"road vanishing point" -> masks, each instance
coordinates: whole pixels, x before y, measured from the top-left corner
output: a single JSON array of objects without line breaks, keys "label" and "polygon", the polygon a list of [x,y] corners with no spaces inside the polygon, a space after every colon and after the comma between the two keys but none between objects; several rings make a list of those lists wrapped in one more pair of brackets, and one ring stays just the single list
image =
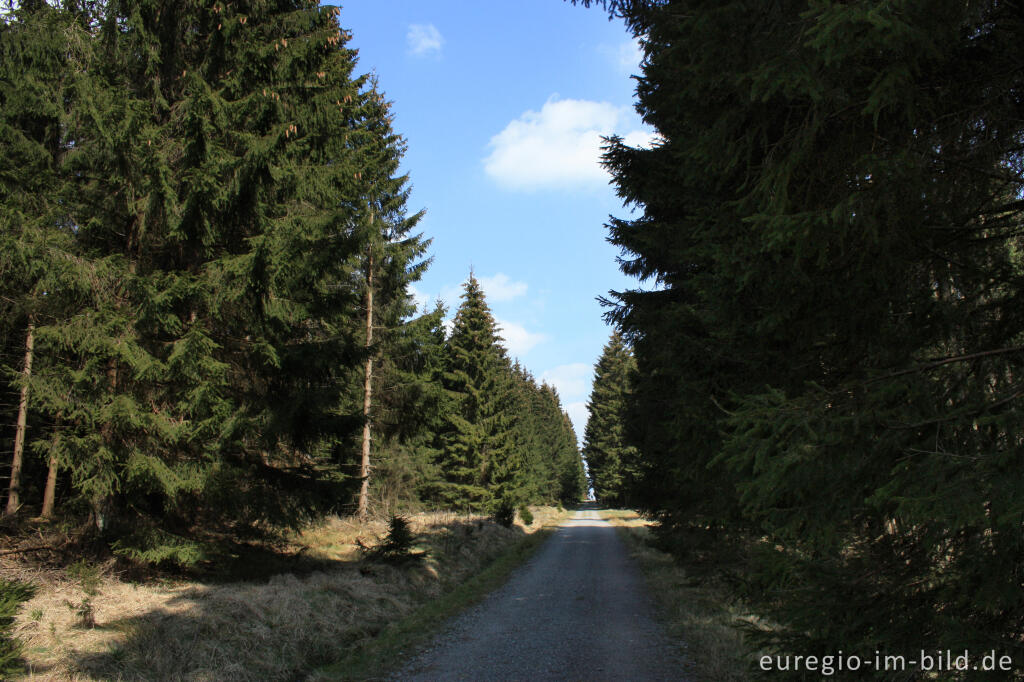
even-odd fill
[{"label": "road vanishing point", "polygon": [[529,561],[514,572],[507,584],[444,626],[437,638],[389,679],[422,681],[449,680],[499,681],[596,680],[686,680],[681,644],[670,640],[654,616],[655,608],[638,569],[612,526],[590,504],[562,524]]}]

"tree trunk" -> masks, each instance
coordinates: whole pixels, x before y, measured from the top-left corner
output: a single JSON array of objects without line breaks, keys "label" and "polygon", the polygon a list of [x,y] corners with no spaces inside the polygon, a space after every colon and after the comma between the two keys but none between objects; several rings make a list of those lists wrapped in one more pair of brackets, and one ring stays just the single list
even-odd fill
[{"label": "tree trunk", "polygon": [[[52,448],[49,460],[48,474],[45,488],[41,513],[41,517],[49,519],[53,516],[55,497],[55,490],[58,468],[55,448]],[[56,426],[59,431],[61,426],[61,420],[58,418]]]},{"label": "tree trunk", "polygon": [[26,437],[26,430],[29,390],[28,382],[31,376],[34,342],[34,324],[30,319],[27,332],[23,376],[24,383],[21,390],[11,471],[9,494],[5,511],[8,516],[15,514],[20,506],[20,487],[24,448]]},{"label": "tree trunk", "polygon": [[360,472],[361,485],[358,503],[358,515],[361,520],[366,518],[368,507],[368,493],[370,469],[370,456],[371,434],[370,414],[372,401],[372,384],[373,358],[370,351],[373,337],[373,254],[371,246],[369,251],[367,265],[366,316],[366,336],[365,347],[367,353],[364,370],[364,385],[362,451],[362,456]]}]

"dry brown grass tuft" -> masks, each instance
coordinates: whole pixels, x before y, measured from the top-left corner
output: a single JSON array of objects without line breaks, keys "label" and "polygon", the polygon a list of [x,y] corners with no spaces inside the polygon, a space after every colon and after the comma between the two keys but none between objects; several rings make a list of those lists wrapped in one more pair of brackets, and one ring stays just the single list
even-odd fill
[{"label": "dry brown grass tuft", "polygon": [[[388,529],[385,521],[363,523],[335,517],[294,536],[292,542],[303,554],[326,560],[332,568],[300,577],[286,573],[261,582],[206,584],[191,582],[128,584],[109,574],[101,575],[94,594],[88,594],[80,580],[62,579],[43,585],[35,597],[21,606],[14,634],[24,642],[30,670],[27,680],[258,680],[295,678],[343,656],[352,646],[375,637],[384,627],[478,571],[510,544],[542,526],[541,518],[553,519],[558,511],[539,509],[533,526],[504,528],[484,518],[441,513],[414,515],[409,518],[427,559],[402,567],[360,562],[359,543],[373,546]],[[83,603],[91,609],[96,627],[80,626]]]}]

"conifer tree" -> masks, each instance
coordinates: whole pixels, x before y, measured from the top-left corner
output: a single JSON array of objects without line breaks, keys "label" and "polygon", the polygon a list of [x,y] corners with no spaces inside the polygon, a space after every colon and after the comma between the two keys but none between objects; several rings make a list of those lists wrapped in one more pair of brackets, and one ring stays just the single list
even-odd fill
[{"label": "conifer tree", "polygon": [[583,456],[587,462],[591,486],[598,501],[610,505],[631,505],[633,497],[632,492],[638,478],[638,452],[627,440],[625,433],[629,418],[628,407],[632,398],[632,382],[636,367],[631,353],[620,335],[614,331],[595,367],[595,374],[588,406],[589,416],[584,435]]},{"label": "conifer tree", "polygon": [[[4,414],[3,425],[16,425],[11,444],[12,458],[6,512],[11,514],[25,501],[20,494],[33,467],[25,445],[32,439],[42,441],[54,426],[46,414],[34,410],[40,389],[32,374],[44,369],[48,357],[35,329],[65,314],[81,272],[73,253],[73,236],[63,201],[67,179],[62,175],[63,162],[74,143],[74,106],[86,73],[90,38],[70,14],[40,3],[22,3],[0,18],[0,224],[0,363],[12,381],[0,400],[0,414]],[[50,470],[55,472],[56,462],[51,460]]]},{"label": "conifer tree", "polygon": [[445,357],[444,307],[439,302],[432,311],[383,330],[387,349],[382,351],[375,375],[376,380],[373,422],[377,438],[377,459],[371,480],[371,492],[386,512],[417,508],[440,478],[436,463],[439,456],[437,445],[438,434],[443,430],[446,395],[442,385]]},{"label": "conifer tree", "polygon": [[507,445],[504,456],[493,464],[490,479],[490,488],[494,498],[509,511],[541,496],[535,477],[539,464],[540,454],[544,452],[539,433],[533,398],[537,390],[536,382],[527,370],[516,360],[508,370],[507,392],[501,408],[506,415]]},{"label": "conifer tree", "polygon": [[557,391],[553,386],[543,383],[540,388],[540,394],[546,406],[546,418],[547,450],[550,454],[552,464],[548,467],[550,486],[549,499],[567,506],[577,503],[585,496],[587,489],[585,472],[576,434],[569,415],[562,409],[561,401]]},{"label": "conifer tree", "polygon": [[622,198],[643,208],[640,218],[611,221],[611,240],[623,249],[623,270],[659,286],[614,294],[613,318],[634,347],[639,372],[628,428],[644,459],[643,501],[669,531],[703,530],[768,539],[756,561],[756,590],[781,626],[773,635],[784,649],[902,647],[1018,646],[1022,633],[1018,568],[1024,555],[1019,478],[1005,475],[1021,466],[1019,366],[1022,361],[1018,230],[1021,222],[1019,40],[1023,24],[1015,6],[1002,2],[786,3],[670,1],[613,3],[645,47],[637,107],[661,138],[650,149],[631,149],[613,138],[606,157]]},{"label": "conifer tree", "polygon": [[538,384],[531,374],[516,362],[511,369],[512,386],[510,400],[504,409],[509,415],[508,426],[510,443],[507,457],[496,466],[496,472],[492,479],[492,488],[497,499],[505,501],[506,506],[517,507],[523,504],[572,504],[579,500],[586,488],[579,483],[582,464],[572,424],[563,410],[556,389],[545,383]]},{"label": "conifer tree", "polygon": [[363,427],[360,472],[361,485],[357,505],[358,515],[366,517],[369,501],[371,435],[373,416],[372,412],[373,370],[375,358],[381,359],[396,350],[388,347],[402,335],[398,330],[415,310],[408,292],[409,285],[419,279],[427,264],[422,258],[430,242],[410,232],[422,216],[422,212],[410,216],[406,214],[407,177],[397,175],[404,144],[391,126],[390,106],[377,91],[377,86],[373,81],[365,119],[366,129],[372,133],[363,143],[362,153],[367,160],[366,171],[360,171],[361,178],[368,183],[368,231],[369,241],[363,261],[365,314],[363,392]]},{"label": "conifer tree", "polygon": [[344,503],[351,491],[351,438],[364,420],[349,404],[353,374],[367,355],[359,313],[366,287],[360,282],[365,253],[375,254],[377,307],[382,310],[407,302],[406,284],[423,268],[414,263],[424,244],[409,232],[417,219],[404,216],[404,178],[395,176],[402,145],[391,129],[386,103],[370,81],[354,76],[355,56],[337,22],[337,10],[301,0],[249,6],[128,0],[94,7],[96,14],[71,24],[89,26],[89,88],[79,88],[72,152],[66,156],[58,198],[73,240],[68,259],[82,274],[74,283],[47,291],[78,296],[65,315],[42,320],[36,334],[52,358],[38,378],[40,409],[62,425],[61,437],[38,445],[67,464],[74,490],[93,507],[93,518],[125,554],[151,560],[197,558],[193,529],[292,523]]},{"label": "conifer tree", "polygon": [[452,332],[447,342],[444,385],[449,394],[451,403],[446,417],[447,426],[441,437],[441,455],[440,464],[444,481],[438,490],[440,500],[453,508],[487,509],[493,500],[493,491],[489,488],[496,468],[501,468],[509,450],[508,414],[505,410],[510,392],[510,378],[505,350],[500,344],[495,324],[478,281],[471,273],[464,287],[463,299],[455,317]]}]

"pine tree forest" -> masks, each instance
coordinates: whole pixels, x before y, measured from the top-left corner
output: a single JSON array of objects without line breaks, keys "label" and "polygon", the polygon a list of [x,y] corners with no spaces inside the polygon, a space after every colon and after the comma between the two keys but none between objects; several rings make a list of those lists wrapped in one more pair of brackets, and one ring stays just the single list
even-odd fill
[{"label": "pine tree forest", "polygon": [[[783,2],[668,0],[609,3],[642,43],[644,57],[636,91],[638,112],[657,130],[658,142],[648,149],[609,139],[604,158],[621,197],[638,211],[608,223],[609,239],[621,249],[621,269],[648,285],[612,293],[607,316],[633,350],[637,366],[622,427],[639,454],[638,480],[631,485],[631,500],[659,520],[660,543],[697,566],[731,565],[733,587],[779,627],[752,629],[760,645],[775,651],[1002,649],[1018,658],[1024,653],[1024,444],[1021,439],[1022,273],[1021,267],[1024,16],[1015,2]],[[586,446],[608,431],[596,382]],[[599,468],[592,476],[597,494],[609,474]]]},{"label": "pine tree forest", "polygon": [[444,307],[418,313],[409,289],[429,264],[417,213],[408,208],[408,178],[398,171],[405,143],[392,127],[393,113],[374,76],[360,75],[337,9],[304,0],[244,3],[130,0],[104,3],[16,2],[0,22],[0,337],[5,381],[1,400],[7,513],[79,519],[121,557],[152,564],[193,564],[224,538],[239,542],[336,514],[444,508],[490,514],[502,505],[575,502],[586,489],[575,435],[555,392],[509,361],[472,275],[451,336],[443,331]]},{"label": "pine tree forest", "polygon": [[[466,263],[458,304],[425,306],[415,285],[428,275],[436,252],[403,163],[408,150],[383,75],[362,66],[342,9],[310,0],[6,0],[0,10],[0,482],[6,494],[0,532],[46,524],[121,566],[185,571],[249,543],[272,542],[330,519],[391,521],[391,539],[412,546],[402,515],[433,512],[469,518],[463,534],[529,522],[529,507],[573,507],[582,500],[635,513],[646,540],[687,576],[675,581],[724,589],[744,613],[738,635],[757,653],[962,651],[1006,653],[1019,666],[1004,679],[1024,679],[1024,282],[1024,6],[1016,0],[549,0],[563,10],[621,22],[642,55],[634,77],[634,106],[652,141],[604,133],[594,162],[621,208],[591,230],[618,254],[610,270],[629,284],[590,296],[605,344],[582,397],[564,399],[554,373],[527,370],[484,272]],[[561,105],[561,117],[582,101],[551,98],[490,135],[491,154]],[[839,679],[998,679],[980,670],[905,670]],[[19,653],[5,648],[5,598],[20,588],[0,577],[0,678]],[[555,249],[558,214],[551,212],[551,244],[529,241],[538,261]],[[439,55],[443,42],[438,33],[408,49]],[[547,260],[545,296],[565,295]],[[529,189],[516,200],[545,206],[551,195]],[[772,672],[771,679],[820,679],[804,670]],[[579,442],[571,418],[589,416]]]}]

